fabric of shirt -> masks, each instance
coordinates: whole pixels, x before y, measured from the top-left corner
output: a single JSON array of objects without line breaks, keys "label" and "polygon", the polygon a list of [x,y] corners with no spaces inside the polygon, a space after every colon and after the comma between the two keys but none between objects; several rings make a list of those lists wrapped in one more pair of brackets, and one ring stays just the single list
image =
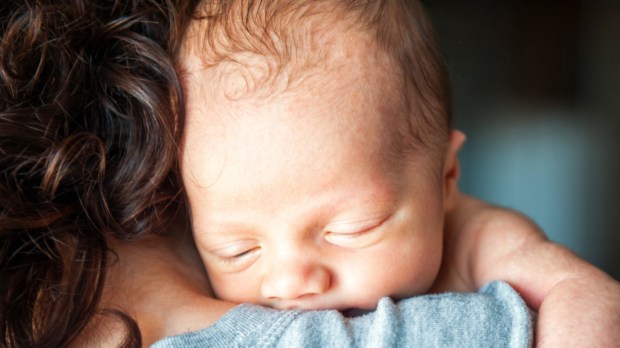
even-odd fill
[{"label": "fabric of shirt", "polygon": [[395,302],[389,298],[380,299],[376,310],[360,316],[349,318],[334,310],[307,311],[277,310],[243,303],[229,311],[216,323],[205,329],[164,338],[153,344],[152,348],[209,347],[498,347],[523,348],[533,346],[533,324],[529,309],[513,288],[503,281],[495,281],[488,284],[477,293],[449,293],[422,295]]}]

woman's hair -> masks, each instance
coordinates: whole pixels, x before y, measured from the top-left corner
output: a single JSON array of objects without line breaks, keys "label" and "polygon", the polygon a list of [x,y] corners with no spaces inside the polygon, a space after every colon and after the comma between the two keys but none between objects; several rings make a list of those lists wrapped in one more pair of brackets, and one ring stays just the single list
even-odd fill
[{"label": "woman's hair", "polygon": [[140,346],[140,335],[135,322],[128,316],[112,309],[101,309],[99,305],[110,254],[106,241],[110,237],[127,240],[162,231],[180,207],[180,186],[176,175],[178,144],[181,135],[183,120],[181,88],[173,59],[188,21],[192,17],[196,0],[25,0],[1,2],[0,12],[0,346],[19,347],[63,347],[73,341],[96,314],[118,315],[128,325],[127,346]]}]

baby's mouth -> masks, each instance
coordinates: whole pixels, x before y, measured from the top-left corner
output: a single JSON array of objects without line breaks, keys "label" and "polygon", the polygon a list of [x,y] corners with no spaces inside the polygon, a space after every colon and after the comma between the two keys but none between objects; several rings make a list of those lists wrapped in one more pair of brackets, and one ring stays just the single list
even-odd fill
[{"label": "baby's mouth", "polygon": [[276,309],[287,310],[337,310],[346,317],[357,317],[373,311],[376,307],[376,303],[372,306],[364,306],[363,304],[349,301],[343,301],[336,296],[328,296],[322,295],[307,295],[299,298],[291,299],[271,299],[262,304]]},{"label": "baby's mouth", "polygon": [[338,308],[337,306],[319,305],[315,303],[281,303],[273,303],[269,305],[275,309],[286,310],[300,310],[304,311],[317,310],[338,310],[344,317],[351,318],[362,316],[373,311],[369,309],[352,308],[344,309]]},{"label": "baby's mouth", "polygon": [[304,296],[303,298],[299,298],[291,300],[275,300],[269,301],[268,305],[276,309],[291,310],[329,310],[347,308],[342,306],[337,306],[323,298],[319,296],[314,295],[312,296]]},{"label": "baby's mouth", "polygon": [[326,309],[309,303],[297,302],[275,302],[270,304],[270,306],[276,309],[285,310],[315,310]]},{"label": "baby's mouth", "polygon": [[361,316],[372,311],[372,309],[367,309],[355,308],[341,304],[340,305],[323,301],[319,301],[308,299],[300,301],[275,301],[269,304],[270,307],[283,310],[300,310],[304,311],[319,310],[337,310],[344,316],[350,318]]}]

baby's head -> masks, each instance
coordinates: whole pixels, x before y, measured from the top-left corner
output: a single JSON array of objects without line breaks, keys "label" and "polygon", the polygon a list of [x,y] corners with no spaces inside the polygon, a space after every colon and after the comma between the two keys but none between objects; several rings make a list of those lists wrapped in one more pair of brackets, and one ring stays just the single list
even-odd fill
[{"label": "baby's head", "polygon": [[298,0],[274,1],[205,1],[200,16],[189,29],[180,58],[185,74],[186,118],[181,167],[197,245],[217,297],[231,301],[257,303],[280,308],[324,309],[373,308],[381,296],[400,298],[426,292],[434,282],[441,263],[444,214],[456,189],[457,169],[456,152],[463,138],[457,134],[450,135],[450,97],[448,80],[429,25],[417,1]]}]

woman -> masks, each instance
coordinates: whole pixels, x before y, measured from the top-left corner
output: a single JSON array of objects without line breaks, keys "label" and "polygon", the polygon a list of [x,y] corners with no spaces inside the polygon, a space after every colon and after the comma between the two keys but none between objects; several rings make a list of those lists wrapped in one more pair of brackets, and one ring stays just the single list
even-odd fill
[{"label": "woman", "polygon": [[[393,332],[379,344],[413,344],[423,337],[415,332],[426,324],[402,313],[423,313],[425,307],[447,314],[428,302],[381,303],[375,314],[346,321],[338,312],[278,312],[248,305],[239,306],[213,299],[205,273],[189,234],[177,171],[177,148],[182,132],[184,100],[174,58],[188,23],[192,19],[198,1],[158,1],[152,0],[114,1],[74,0],[70,6],[66,1],[28,1],[2,5],[0,152],[0,267],[2,344],[9,346],[139,346],[157,341],[159,346],[196,343],[228,345],[234,338],[239,345],[254,345],[258,340],[267,345],[289,342],[372,343],[375,336],[363,334]],[[528,345],[530,325],[522,300],[498,286],[490,288],[483,297],[461,297],[448,305],[450,311],[464,303],[452,318],[467,318],[469,307],[485,303],[493,308],[481,314],[487,321],[467,328],[491,335],[490,343],[497,342],[512,330],[520,335],[519,344]],[[464,206],[457,217],[470,216],[484,207],[477,203]],[[424,334],[449,330],[442,322],[425,330]],[[496,306],[514,304],[515,313],[505,314]],[[198,334],[175,338],[164,338],[190,331]],[[265,321],[273,331],[280,328],[286,332],[262,331]],[[490,326],[496,319],[506,319],[505,324]],[[295,328],[294,338],[288,327]],[[463,325],[454,332],[463,332]]]}]

